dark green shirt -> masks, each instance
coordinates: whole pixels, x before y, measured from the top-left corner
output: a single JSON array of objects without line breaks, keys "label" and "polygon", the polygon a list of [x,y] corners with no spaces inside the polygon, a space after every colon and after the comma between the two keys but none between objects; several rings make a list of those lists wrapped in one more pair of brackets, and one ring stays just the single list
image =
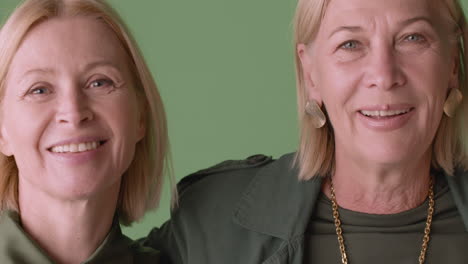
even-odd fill
[{"label": "dark green shirt", "polygon": [[[298,172],[294,164],[294,152],[274,161],[267,156],[256,155],[242,161],[227,161],[211,168],[200,171],[185,178],[178,184],[180,197],[178,207],[172,211],[171,220],[159,228],[154,228],[148,236],[141,240],[142,244],[160,250],[169,256],[173,264],[303,264],[310,248],[307,231],[311,217],[315,213],[321,191],[322,179],[316,177],[308,181],[297,181]],[[464,229],[457,234],[451,234],[452,238],[463,236],[468,228],[468,171],[457,170],[454,176],[443,175],[448,184],[451,195],[464,224]],[[458,240],[448,239],[444,247],[444,252],[436,257],[444,260],[437,263],[457,263],[447,261],[449,255],[463,247],[467,248],[467,244],[460,244]],[[419,235],[414,249],[409,249],[412,263],[417,263],[421,236]],[[351,259],[357,250],[366,254],[373,254],[372,248],[357,249],[350,247]],[[408,255],[396,250],[396,245],[388,245],[388,250],[396,254]],[[427,254],[434,255],[432,243]],[[408,245],[413,243],[403,243],[407,236],[397,242]],[[341,262],[325,262],[315,261],[316,264]],[[345,239],[353,239],[350,235],[345,235]],[[351,260],[350,264],[360,264]],[[444,235],[437,235],[441,240]],[[435,234],[438,228],[434,227]]]},{"label": "dark green shirt", "polygon": [[[428,201],[418,207],[398,214],[386,215],[365,214],[339,208],[348,259],[350,263],[370,264],[418,263],[418,258],[421,250],[423,234],[427,217]],[[443,177],[438,177],[435,186],[435,207],[429,244],[425,263],[468,263],[468,255],[465,250],[468,244],[468,234],[453,199],[446,181]],[[306,246],[304,263],[341,263],[341,259],[333,217],[331,201],[322,193],[317,202],[316,207],[306,231]]]},{"label": "dark green shirt", "polygon": [[[47,255],[24,231],[19,223],[19,217],[17,213],[11,212],[4,212],[0,217],[0,264],[50,264],[54,263]],[[107,263],[118,264],[147,263],[159,263],[159,253],[152,249],[140,246],[127,237],[122,234],[119,224],[115,221],[109,233],[102,244],[96,250],[90,258],[82,264],[103,264]]]}]

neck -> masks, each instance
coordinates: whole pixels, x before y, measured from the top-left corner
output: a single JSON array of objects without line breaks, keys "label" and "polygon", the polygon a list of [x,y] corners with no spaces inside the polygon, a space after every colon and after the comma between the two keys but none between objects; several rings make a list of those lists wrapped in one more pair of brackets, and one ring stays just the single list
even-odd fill
[{"label": "neck", "polygon": [[[403,166],[366,166],[366,164],[359,164],[348,160],[344,162],[337,158],[335,174],[332,177],[337,202],[340,207],[354,211],[372,214],[394,214],[409,210],[417,207],[423,203],[428,195],[430,178],[430,157],[426,157],[416,164],[406,164]],[[323,182],[322,191],[330,198],[330,179]]]},{"label": "neck", "polygon": [[23,228],[41,247],[56,263],[67,264],[73,264],[83,262],[90,257],[103,241],[107,235],[111,227],[117,203],[119,186],[112,187],[107,193],[89,198],[78,200],[65,200],[54,197],[30,185],[26,182],[20,180],[19,191],[20,219]]}]

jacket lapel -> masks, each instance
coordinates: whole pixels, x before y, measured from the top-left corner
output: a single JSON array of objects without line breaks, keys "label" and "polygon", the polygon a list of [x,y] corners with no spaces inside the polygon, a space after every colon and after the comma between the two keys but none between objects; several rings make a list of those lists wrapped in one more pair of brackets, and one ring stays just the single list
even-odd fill
[{"label": "jacket lapel", "polygon": [[456,170],[453,176],[451,176],[446,174],[446,177],[448,184],[456,205],[465,225],[465,228],[468,232],[468,175],[467,171],[460,170]]},{"label": "jacket lapel", "polygon": [[311,214],[320,191],[322,179],[318,178],[302,182],[297,179],[297,169],[293,167],[294,153],[290,153],[261,169],[247,188],[238,204],[234,214],[234,221],[245,228],[254,231],[289,241],[295,237],[303,234],[307,226]]},{"label": "jacket lapel", "polygon": [[0,263],[4,264],[23,263],[51,264],[54,262],[47,257],[46,253],[24,232],[19,223],[19,216],[16,212],[10,211],[5,211],[1,213],[0,220]]}]

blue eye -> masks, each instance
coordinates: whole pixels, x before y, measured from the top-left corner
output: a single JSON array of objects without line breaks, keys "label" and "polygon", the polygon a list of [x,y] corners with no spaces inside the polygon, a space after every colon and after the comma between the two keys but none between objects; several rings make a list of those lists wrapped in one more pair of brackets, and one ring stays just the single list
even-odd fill
[{"label": "blue eye", "polygon": [[358,48],[359,44],[357,41],[351,40],[352,41],[348,41],[340,45],[340,48],[347,50],[353,50]]},{"label": "blue eye", "polygon": [[96,80],[92,82],[91,82],[89,86],[92,88],[101,87],[112,85],[113,85],[113,81],[106,79],[98,79],[100,80]]},{"label": "blue eye", "polygon": [[45,94],[49,93],[49,90],[47,88],[43,87],[37,87],[39,88],[35,88],[30,91],[31,95],[32,94],[38,95]]},{"label": "blue eye", "polygon": [[417,42],[424,41],[425,38],[421,35],[419,34],[411,34],[405,37],[405,41],[413,42]]}]

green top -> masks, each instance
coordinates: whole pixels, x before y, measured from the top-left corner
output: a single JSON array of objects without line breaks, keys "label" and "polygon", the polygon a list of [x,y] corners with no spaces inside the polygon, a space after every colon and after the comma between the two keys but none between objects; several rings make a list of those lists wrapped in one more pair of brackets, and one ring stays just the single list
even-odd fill
[{"label": "green top", "polygon": [[[8,211],[3,213],[0,217],[0,264],[50,264],[54,263],[38,245],[24,231],[20,225],[19,221],[19,217],[17,213]],[[101,264],[110,263],[114,264],[151,263],[159,263],[159,252],[149,248],[143,247],[134,242],[130,239],[122,234],[118,222],[115,221],[109,233],[103,242],[96,250],[89,259],[82,264]]]},{"label": "green top", "polygon": [[[322,179],[317,177],[307,181],[298,181],[298,170],[293,166],[294,152],[277,160],[261,155],[254,156],[242,161],[227,161],[209,169],[200,171],[185,178],[179,183],[179,206],[172,211],[171,219],[160,228],[156,228],[145,238],[141,240],[142,244],[161,250],[163,255],[167,254],[174,264],[240,264],[303,264],[310,245],[306,246],[307,236],[306,231],[316,207],[321,191]],[[468,226],[468,172],[458,170],[454,176],[445,176],[458,211],[464,222],[465,230]],[[454,248],[464,246],[454,241],[449,244]],[[465,231],[458,233],[463,237]],[[416,259],[420,250],[416,250]],[[395,250],[393,254],[402,254]],[[364,252],[371,254],[367,248]]]},{"label": "green top", "polygon": [[[427,217],[428,203],[427,201],[420,206],[401,213],[389,215],[378,215],[361,213],[339,208],[347,254],[350,263],[373,264],[418,263],[418,258],[421,250],[423,234]],[[465,248],[468,243],[468,234],[465,230],[463,222],[454,202],[446,181],[443,177],[437,177],[435,188],[435,210],[433,216],[432,229],[425,263],[468,263],[468,255]],[[306,231],[306,247],[304,259],[304,263],[341,263],[341,259],[333,217],[331,201],[322,193],[317,202],[316,207]]]}]

